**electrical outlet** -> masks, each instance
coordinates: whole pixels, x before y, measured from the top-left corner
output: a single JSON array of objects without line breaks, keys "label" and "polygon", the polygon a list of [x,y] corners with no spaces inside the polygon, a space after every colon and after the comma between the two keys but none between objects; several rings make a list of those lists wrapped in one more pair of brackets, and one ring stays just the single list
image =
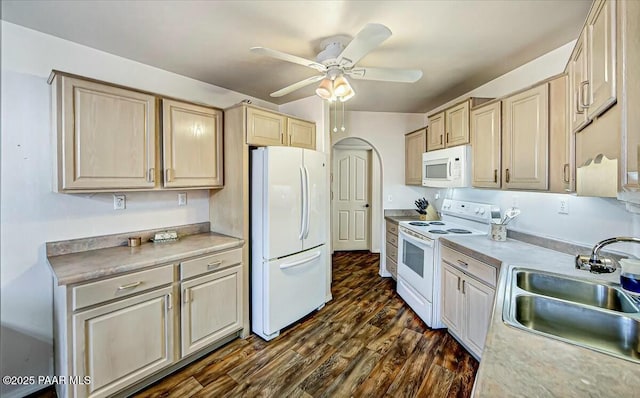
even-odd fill
[{"label": "electrical outlet", "polygon": [[558,203],[558,213],[561,214],[569,214],[569,207],[568,198],[565,197],[560,199]]},{"label": "electrical outlet", "polygon": [[178,206],[185,206],[187,203],[187,193],[178,193]]},{"label": "electrical outlet", "polygon": [[434,196],[435,201],[436,200],[440,199],[440,191],[437,191]]},{"label": "electrical outlet", "polygon": [[393,196],[392,195],[388,195],[387,201],[390,202],[394,201],[393,200]]},{"label": "electrical outlet", "polygon": [[114,194],[113,196],[114,200],[113,204],[114,208],[114,210],[124,210],[126,207],[126,196],[124,195],[120,195]]}]

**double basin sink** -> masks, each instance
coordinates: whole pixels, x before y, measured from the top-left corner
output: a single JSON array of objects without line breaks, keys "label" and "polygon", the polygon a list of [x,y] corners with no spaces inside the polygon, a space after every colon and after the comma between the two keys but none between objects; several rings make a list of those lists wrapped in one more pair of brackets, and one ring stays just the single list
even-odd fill
[{"label": "double basin sink", "polygon": [[513,268],[508,275],[503,310],[503,321],[512,326],[634,362],[640,363],[640,298],[627,294],[617,285],[604,282],[587,280],[540,271],[522,268]]}]

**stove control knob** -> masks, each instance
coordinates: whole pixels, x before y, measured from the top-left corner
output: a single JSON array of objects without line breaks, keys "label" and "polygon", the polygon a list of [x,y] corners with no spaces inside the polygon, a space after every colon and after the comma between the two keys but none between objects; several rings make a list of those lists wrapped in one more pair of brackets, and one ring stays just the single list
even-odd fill
[{"label": "stove control knob", "polygon": [[477,206],[474,210],[476,214],[479,214],[480,212],[480,210]]},{"label": "stove control knob", "polygon": [[483,215],[485,214],[485,210],[484,208],[480,208],[479,211],[480,214]]}]

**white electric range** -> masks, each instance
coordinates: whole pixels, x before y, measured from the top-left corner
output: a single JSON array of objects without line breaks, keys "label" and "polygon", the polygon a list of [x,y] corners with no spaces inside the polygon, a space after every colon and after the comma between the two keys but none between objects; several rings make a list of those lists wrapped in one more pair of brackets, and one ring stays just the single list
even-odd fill
[{"label": "white electric range", "polygon": [[492,212],[499,215],[499,210],[494,206],[487,204],[445,199],[442,206],[442,221],[404,221],[399,223],[398,268],[397,292],[425,323],[432,328],[445,328],[441,321],[441,308],[440,301],[441,279],[440,248],[439,237],[455,236],[488,235]]}]

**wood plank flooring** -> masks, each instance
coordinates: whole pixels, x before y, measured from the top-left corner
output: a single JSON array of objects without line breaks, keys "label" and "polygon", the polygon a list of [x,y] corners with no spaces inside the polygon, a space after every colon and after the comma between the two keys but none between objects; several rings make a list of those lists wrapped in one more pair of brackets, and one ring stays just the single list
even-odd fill
[{"label": "wood plank flooring", "polygon": [[366,252],[336,252],[333,258],[333,299],[321,310],[309,316],[268,343],[253,334],[245,340],[238,339],[138,393],[136,397],[413,397],[469,397],[478,365],[477,361],[469,354],[444,330],[432,330],[425,325],[395,292],[395,282],[389,278],[382,278],[378,275],[379,255]]}]

